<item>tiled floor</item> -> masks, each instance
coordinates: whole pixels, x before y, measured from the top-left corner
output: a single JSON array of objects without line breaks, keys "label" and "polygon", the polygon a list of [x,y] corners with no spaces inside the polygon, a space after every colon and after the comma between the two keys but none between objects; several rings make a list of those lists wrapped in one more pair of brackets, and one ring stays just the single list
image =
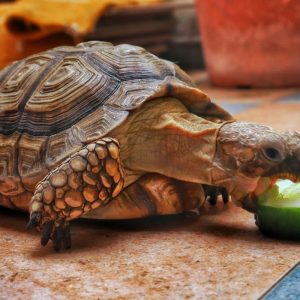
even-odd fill
[{"label": "tiled floor", "polygon": [[199,87],[211,97],[211,99],[233,114],[238,120],[261,123],[271,126],[279,130],[296,130],[300,131],[300,89],[293,88],[279,89],[226,89],[213,87],[208,84],[205,74],[197,73],[193,75]]},{"label": "tiled floor", "polygon": [[[295,300],[299,299],[300,289],[299,281],[300,277],[300,262],[296,265],[286,274],[276,283],[274,285],[264,296],[263,294],[263,300],[269,300],[280,299],[284,300],[288,298],[288,299]],[[286,296],[289,295],[288,297]]]},{"label": "tiled floor", "polygon": [[[274,282],[300,259],[300,243],[270,239],[265,237],[259,232],[254,223],[253,215],[230,205],[225,210],[221,208],[204,210],[201,217],[186,217],[182,216],[155,218],[149,220],[115,223],[79,221],[73,224],[73,250],[61,253],[53,253],[51,247],[41,248],[38,242],[38,234],[24,231],[28,216],[3,209],[0,212],[0,299],[183,299],[256,299],[271,286]],[[239,119],[271,125],[279,129],[296,129],[300,131],[300,89],[268,90],[228,90],[211,87],[207,84],[203,74],[194,74],[199,86],[217,102],[233,113]]]}]

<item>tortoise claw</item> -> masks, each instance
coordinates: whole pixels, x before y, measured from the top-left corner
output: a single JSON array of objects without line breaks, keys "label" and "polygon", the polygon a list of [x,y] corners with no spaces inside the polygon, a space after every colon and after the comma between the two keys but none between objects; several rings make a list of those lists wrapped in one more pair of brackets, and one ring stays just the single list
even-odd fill
[{"label": "tortoise claw", "polygon": [[50,221],[46,223],[43,226],[41,236],[41,244],[42,246],[46,246],[48,242],[51,237],[51,235],[53,228],[54,222],[52,221]]},{"label": "tortoise claw", "polygon": [[208,202],[209,202],[211,206],[215,206],[216,205],[219,192],[218,188],[216,187],[211,187],[209,191],[206,195],[207,198],[209,196]]},{"label": "tortoise claw", "polygon": [[60,251],[62,248],[67,249],[71,248],[71,242],[70,227],[68,222],[62,221],[55,229],[53,235],[52,242],[53,240],[53,246],[55,251]]},{"label": "tortoise claw", "polygon": [[40,222],[41,218],[42,217],[41,212],[33,212],[30,217],[30,219],[26,227],[28,230],[32,229],[37,226]]},{"label": "tortoise claw", "polygon": [[204,190],[206,198],[208,198],[208,203],[209,201],[210,205],[215,206],[217,203],[217,199],[219,195],[221,195],[223,200],[223,204],[227,204],[229,200],[229,195],[226,189],[227,188],[214,186],[204,185]]},{"label": "tortoise claw", "polygon": [[69,224],[65,225],[64,231],[64,235],[63,244],[65,249],[70,249],[71,247],[71,239],[70,228]]},{"label": "tortoise claw", "polygon": [[226,188],[221,187],[220,189],[222,190],[220,190],[222,197],[224,205],[225,203],[226,205],[229,201],[229,195],[226,189]]},{"label": "tortoise claw", "polygon": [[41,225],[41,214],[35,211],[31,216],[28,224],[27,229],[37,228],[41,233],[41,238],[40,242],[42,246],[46,246],[51,239],[52,241],[54,250],[57,251],[61,250],[62,248],[67,249],[71,249],[71,238],[69,222],[64,220],[60,220],[55,222],[52,220],[48,221]]},{"label": "tortoise claw", "polygon": [[60,226],[59,226],[55,228],[53,235],[53,240],[52,238],[53,243],[53,247],[55,251],[59,251],[62,247],[62,243],[64,236],[64,231],[62,227]]}]

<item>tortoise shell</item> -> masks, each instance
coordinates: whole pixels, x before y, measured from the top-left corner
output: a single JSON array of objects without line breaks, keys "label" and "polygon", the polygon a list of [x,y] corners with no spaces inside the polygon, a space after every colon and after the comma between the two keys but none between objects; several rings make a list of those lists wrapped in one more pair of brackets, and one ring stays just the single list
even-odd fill
[{"label": "tortoise shell", "polygon": [[[196,88],[188,76],[176,65],[168,61],[160,59],[142,48],[125,44],[116,46],[103,42],[86,42],[73,47],[60,47],[25,58],[10,65],[0,72],[0,176],[20,178],[23,184],[10,190],[10,195],[19,195],[23,188],[33,192],[35,184],[64,159],[79,149],[85,144],[107,135],[110,131],[124,122],[131,110],[136,109],[146,101],[163,96],[171,96],[180,99],[192,113],[214,120],[228,120],[232,117],[221,108],[216,105],[202,92]],[[0,191],[3,195],[7,194],[0,181]]]}]

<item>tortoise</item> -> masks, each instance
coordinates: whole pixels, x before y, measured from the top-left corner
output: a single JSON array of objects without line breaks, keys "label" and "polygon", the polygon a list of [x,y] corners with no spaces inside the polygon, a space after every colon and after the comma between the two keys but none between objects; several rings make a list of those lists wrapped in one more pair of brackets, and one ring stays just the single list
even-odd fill
[{"label": "tortoise", "polygon": [[209,195],[213,204],[218,194],[222,192],[225,203],[230,195],[234,203],[254,212],[257,196],[268,188],[276,178],[289,178],[295,181],[300,181],[300,135],[295,132],[275,132],[272,128],[261,125],[236,121],[230,114],[210,100],[206,94],[196,87],[188,75],[172,62],[158,58],[140,47],[124,44],[115,46],[106,42],[92,41],[79,44],[75,47],[65,46],[52,49],[13,63],[0,72],[0,204],[7,207],[30,211],[29,228],[35,227],[41,234],[41,243],[44,247],[51,239],[56,250],[71,247],[69,221],[81,217],[100,219],[128,219],[157,215],[174,214],[198,209]]}]

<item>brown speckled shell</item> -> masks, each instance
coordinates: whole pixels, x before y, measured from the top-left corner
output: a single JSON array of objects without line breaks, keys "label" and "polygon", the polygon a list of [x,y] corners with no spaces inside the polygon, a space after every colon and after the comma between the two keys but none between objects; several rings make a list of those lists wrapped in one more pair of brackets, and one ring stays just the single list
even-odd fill
[{"label": "brown speckled shell", "polygon": [[[109,134],[112,129],[121,124],[126,118],[131,110],[135,109],[146,101],[159,97],[168,96],[176,97],[182,101],[190,111],[208,118],[226,120],[231,119],[230,115],[212,102],[204,93],[195,87],[188,76],[179,67],[172,63],[158,58],[142,48],[124,44],[116,46],[103,42],[86,42],[73,47],[60,47],[35,55],[14,63],[0,72],[0,177],[21,178],[23,184],[11,186],[8,195],[12,195],[11,191],[17,195],[21,193],[23,188],[30,191],[34,190],[34,185],[59,163],[86,144]],[[5,187],[0,184],[0,192],[5,195]]]}]

